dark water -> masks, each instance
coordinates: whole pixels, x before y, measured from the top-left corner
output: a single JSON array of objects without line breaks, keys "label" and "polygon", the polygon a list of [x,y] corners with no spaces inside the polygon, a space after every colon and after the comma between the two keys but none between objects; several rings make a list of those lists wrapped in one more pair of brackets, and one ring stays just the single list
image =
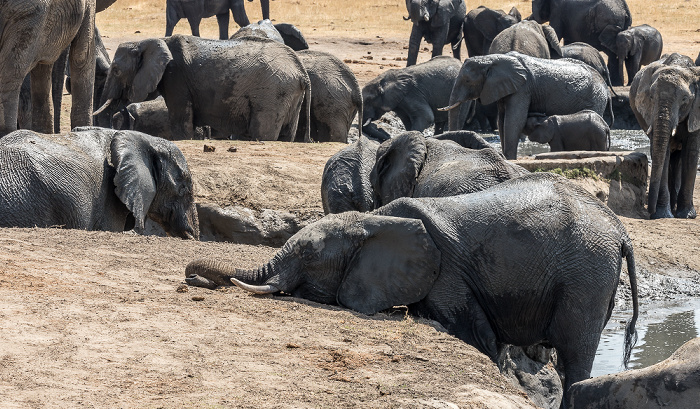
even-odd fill
[{"label": "dark water", "polygon": [[[662,302],[642,302],[640,306],[640,317],[637,322],[638,340],[637,344],[633,350],[630,362],[630,369],[644,368],[666,359],[679,347],[686,342],[700,335],[700,299],[685,299]],[[624,322],[631,317],[632,311],[615,311],[612,316],[601,337],[591,376],[598,376],[622,371],[622,356],[624,344]]]}]

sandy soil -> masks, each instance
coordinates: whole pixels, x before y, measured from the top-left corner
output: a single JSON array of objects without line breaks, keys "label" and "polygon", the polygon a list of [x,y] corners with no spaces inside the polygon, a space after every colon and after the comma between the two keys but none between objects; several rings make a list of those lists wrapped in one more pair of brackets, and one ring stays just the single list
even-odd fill
[{"label": "sandy soil", "polygon": [[[282,297],[256,297],[235,289],[211,291],[183,286],[185,264],[198,257],[217,257],[247,268],[265,261],[275,253],[274,248],[120,234],[49,229],[0,229],[0,368],[0,403],[9,408],[83,407],[164,408],[195,407],[383,407],[485,407],[469,403],[478,388],[520,400],[522,396],[481,353],[445,333],[438,324],[409,317],[400,309],[369,317],[338,308]],[[197,201],[291,211],[312,220],[321,216],[320,179],[324,163],[342,144],[301,144],[207,141],[217,152],[204,154],[201,141],[179,142],[194,174]],[[645,297],[650,298],[696,293],[700,277],[698,220],[650,220],[622,218],[632,237]],[[405,37],[346,38],[310,35],[311,48],[332,52],[347,61],[363,84],[384,70],[405,65]],[[106,42],[112,54],[121,41],[137,38],[107,34]],[[660,277],[668,278],[668,288],[652,285]],[[420,62],[429,58],[427,48],[420,54]],[[675,285],[679,277],[691,285]]]}]

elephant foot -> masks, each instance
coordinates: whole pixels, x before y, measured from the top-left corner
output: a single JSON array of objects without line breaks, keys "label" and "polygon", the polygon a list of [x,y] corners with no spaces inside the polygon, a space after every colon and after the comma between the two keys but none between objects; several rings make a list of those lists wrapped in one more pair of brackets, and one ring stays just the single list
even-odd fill
[{"label": "elephant foot", "polygon": [[206,288],[212,290],[216,288],[217,284],[210,280],[196,274],[193,274],[186,278],[185,279],[186,283],[191,286]]},{"label": "elephant foot", "polygon": [[672,218],[674,218],[674,216],[668,207],[665,207],[661,208],[657,208],[655,212],[654,213],[650,215],[650,219]]},{"label": "elephant foot", "polygon": [[678,209],[675,214],[675,217],[678,218],[695,219],[696,217],[696,212],[694,206],[691,206],[687,208]]}]

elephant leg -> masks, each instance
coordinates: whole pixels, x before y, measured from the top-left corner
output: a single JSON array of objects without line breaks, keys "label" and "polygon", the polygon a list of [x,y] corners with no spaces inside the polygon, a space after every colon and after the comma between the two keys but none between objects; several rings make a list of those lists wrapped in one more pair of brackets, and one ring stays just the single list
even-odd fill
[{"label": "elephant leg", "polygon": [[429,127],[434,123],[434,115],[432,110],[427,103],[419,100],[418,99],[417,104],[413,105],[411,100],[407,103],[411,104],[407,107],[410,119],[410,128],[405,128],[408,130],[423,131]]},{"label": "elephant leg", "polygon": [[191,29],[192,35],[198,37],[200,36],[200,32],[199,29],[201,21],[201,17],[197,16],[195,17],[187,17],[187,19]]},{"label": "elephant leg", "polygon": [[171,6],[171,1],[166,1],[166,29],[165,36],[168,37],[172,35],[174,28],[179,20],[176,10]]},{"label": "elephant leg", "polygon": [[5,83],[0,83],[0,137],[17,129],[18,120],[19,97],[22,81],[9,81]]},{"label": "elephant leg", "polygon": [[607,64],[610,75],[610,80],[613,86],[619,86],[623,85],[623,78],[618,78],[620,77],[619,72],[619,61],[617,55],[613,53],[606,53],[608,57],[608,61]]},{"label": "elephant leg", "polygon": [[269,0],[261,0],[261,7],[263,19],[270,19],[269,2]]},{"label": "elephant leg", "polygon": [[433,31],[432,36],[433,42],[432,57],[434,57],[442,55],[445,43],[446,42],[449,28],[448,24],[445,25]]},{"label": "elephant leg", "polygon": [[625,64],[628,77],[628,81],[627,85],[630,86],[634,77],[635,77],[640,68],[641,64],[641,53],[640,53],[625,61]]},{"label": "elephant leg", "polygon": [[423,34],[418,24],[413,24],[412,30],[409,39],[409,44],[407,62],[407,66],[411,66],[416,64],[420,45],[423,37]]},{"label": "elephant leg", "polygon": [[682,168],[681,164],[682,158],[682,152],[678,150],[670,153],[668,177],[669,197],[670,208],[672,212],[676,209],[681,180]]},{"label": "elephant leg", "polygon": [[219,37],[222,41],[229,38],[228,34],[229,18],[229,13],[227,9],[226,13],[218,14],[216,16],[219,29]]},{"label": "elephant leg", "polygon": [[[252,140],[265,141],[275,141],[280,139],[280,133],[282,129],[282,124],[278,121],[270,120],[275,116],[263,110],[254,110],[251,115],[248,132]],[[286,135],[283,140],[292,142],[294,140],[295,134],[292,134],[290,139]]]},{"label": "elephant leg", "polygon": [[191,100],[187,99],[186,100],[178,99],[179,100],[172,104],[167,104],[169,121],[173,140],[189,140],[194,139],[193,110],[193,105]]},{"label": "elephant leg", "polygon": [[38,64],[31,72],[31,89],[32,111],[32,130],[42,133],[50,134],[53,130],[52,103],[50,98],[51,86],[51,78],[52,64]]},{"label": "elephant leg", "polygon": [[[499,131],[501,138],[502,149],[506,159],[513,160],[517,158],[517,149],[520,137],[527,120],[527,116],[529,107],[529,103],[524,96],[519,96],[515,94],[505,98],[503,113],[503,131]],[[499,116],[501,111],[499,108]]]},{"label": "elephant leg", "polygon": [[696,218],[696,213],[693,202],[693,195],[698,163],[698,158],[700,151],[700,132],[695,132],[688,135],[687,140],[682,151],[680,187],[677,200],[677,207],[675,217],[680,218]]},{"label": "elephant leg", "polygon": [[53,111],[54,133],[60,133],[60,124],[61,116],[62,100],[64,85],[65,73],[67,62],[69,48],[66,48],[54,63],[52,71],[52,89]]},{"label": "elephant leg", "polygon": [[236,0],[232,2],[231,11],[233,15],[234,20],[241,28],[250,24],[250,23],[244,7],[244,0]]},{"label": "elephant leg", "polygon": [[[667,149],[663,158],[658,160],[663,160],[665,165],[662,168],[662,173],[660,178],[659,189],[656,205],[656,209],[654,213],[650,215],[650,219],[667,218],[674,218],[671,208],[670,203],[669,178],[669,165],[671,162],[670,153],[670,149]],[[654,156],[651,160],[657,160]]]},{"label": "elephant leg", "polygon": [[453,57],[459,60],[461,60],[461,37],[456,38],[458,39],[452,41],[451,44],[452,51],[453,55]]},{"label": "elephant leg", "polygon": [[71,129],[80,126],[91,126],[93,118],[93,100],[96,62],[94,13],[88,13],[83,22],[81,27],[71,43],[70,47],[69,58],[71,77],[71,92],[72,96],[71,117]]}]

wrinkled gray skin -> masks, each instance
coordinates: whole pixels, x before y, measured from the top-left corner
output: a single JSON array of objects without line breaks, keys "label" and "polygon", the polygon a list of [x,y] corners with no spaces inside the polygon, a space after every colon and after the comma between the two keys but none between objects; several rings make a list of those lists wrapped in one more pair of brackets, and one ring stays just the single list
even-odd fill
[{"label": "wrinkled gray skin", "polygon": [[[188,20],[191,30],[193,36],[199,36],[199,27],[201,19],[216,16],[219,29],[219,39],[228,39],[229,10],[232,12],[234,20],[240,27],[244,27],[250,24],[244,6],[244,0],[166,0],[166,31],[165,36],[171,36],[174,28],[180,19],[186,18]],[[262,15],[264,20],[269,20],[269,0],[261,0]]]},{"label": "wrinkled gray skin", "polygon": [[700,394],[700,338],[696,338],[687,342],[679,348],[667,359],[654,365],[641,369],[626,371],[614,374],[601,376],[578,382],[572,386],[570,406],[579,409],[621,408],[649,409],[662,407],[675,408],[690,408],[697,407]]},{"label": "wrinkled gray skin", "polygon": [[612,97],[612,104],[615,120],[615,121],[611,129],[620,129],[637,130],[641,129],[639,124],[630,105],[629,98],[629,88],[623,89],[618,88],[617,94]]},{"label": "wrinkled gray skin", "polygon": [[[307,119],[310,107],[310,81],[305,69],[294,52],[290,48],[272,40],[250,37],[240,40],[211,40],[188,36],[176,35],[165,39],[151,39],[121,44],[115,54],[104,89],[102,109],[112,104],[144,101],[150,93],[157,90],[163,97],[167,105],[170,119],[170,128],[174,139],[194,139],[194,127],[207,125],[220,134],[255,140],[295,140],[300,111]],[[303,133],[305,141],[310,141],[308,127]]]},{"label": "wrinkled gray skin", "polygon": [[532,141],[549,145],[552,152],[563,151],[576,151],[580,150],[591,151],[607,151],[610,147],[610,130],[604,119],[594,111],[584,110],[577,113],[568,115],[536,116],[529,117],[523,132]]},{"label": "wrinkled gray skin", "polygon": [[624,67],[626,67],[628,79],[627,85],[631,85],[633,78],[642,66],[647,65],[659,59],[662,54],[663,46],[662,36],[658,30],[648,25],[644,24],[639,26],[629,28],[617,34],[614,43],[607,42],[604,44],[617,54],[619,59],[618,68],[620,79],[624,80]]},{"label": "wrinkled gray skin", "polygon": [[585,43],[579,42],[575,42],[561,47],[562,57],[575,59],[583,62],[595,68],[601,75],[610,88],[613,95],[617,95],[613,88],[609,71],[601,54],[597,49]]},{"label": "wrinkled gray skin", "polygon": [[507,181],[481,192],[441,198],[401,198],[368,214],[352,212],[328,216],[294,234],[268,264],[252,270],[237,269],[213,259],[191,262],[185,270],[189,284],[211,287],[231,281],[247,290],[259,293],[284,293],[322,303],[337,304],[362,313],[371,314],[398,305],[407,305],[410,312],[440,322],[451,334],[476,347],[496,362],[500,343],[522,346],[544,343],[555,348],[565,371],[564,402],[568,401],[568,389],[573,383],[589,378],[600,335],[612,311],[622,264],[626,257],[632,291],[633,315],[627,326],[624,360],[625,364],[637,337],[634,328],[638,312],[636,277],[631,241],[619,219],[598,199],[566,179],[549,173],[534,173]]},{"label": "wrinkled gray skin", "polygon": [[551,58],[560,57],[562,53],[557,36],[553,29],[546,25],[542,25],[530,20],[524,20],[500,32],[493,40],[489,49],[488,54],[504,54],[510,51],[516,51],[529,56],[548,59]]},{"label": "wrinkled gray skin", "polygon": [[49,2],[34,0],[7,0],[2,3],[2,13],[0,13],[0,30],[3,34],[0,43],[0,137],[17,129],[19,97],[22,84],[27,74],[31,74],[32,129],[44,133],[51,133],[54,125],[51,99],[52,77],[53,64],[68,46],[77,51],[70,54],[70,63],[74,78],[71,114],[71,127],[92,125],[92,106],[95,64],[94,27],[96,0],[81,1],[75,0],[57,0]]},{"label": "wrinkled gray skin", "polygon": [[0,139],[0,211],[0,227],[43,227],[58,226],[75,229],[117,231],[135,229],[142,233],[147,216],[162,226],[168,234],[182,238],[197,239],[199,235],[198,221],[192,190],[192,179],[184,157],[178,148],[170,142],[134,131],[121,131],[87,127],[75,129],[67,135],[44,135],[26,130],[17,131]]},{"label": "wrinkled gray skin", "polygon": [[[376,162],[369,177],[375,196],[375,206],[379,207],[387,204],[401,197],[441,197],[481,191],[497,184],[529,173],[527,170],[506,160],[494,149],[489,146],[481,149],[467,149],[450,140],[440,140],[432,138],[426,138],[419,132],[410,130],[382,143],[377,150]],[[465,134],[474,134],[466,130]],[[477,146],[481,145],[475,140]]]},{"label": "wrinkled gray skin", "polygon": [[695,67],[689,57],[673,54],[667,58],[657,61],[645,67],[634,77],[630,90],[630,104],[639,124],[649,137],[652,160],[648,199],[648,210],[651,218],[696,218],[696,211],[693,204],[693,194],[700,150],[700,67]]},{"label": "wrinkled gray skin", "polygon": [[548,60],[523,55],[516,52],[474,57],[465,61],[454,84],[449,103],[449,130],[457,130],[464,122],[463,112],[467,111],[454,109],[463,103],[477,99],[483,104],[498,103],[498,127],[503,153],[507,159],[516,159],[519,139],[530,113],[542,113],[546,115],[561,115],[575,113],[584,109],[590,109],[603,116],[604,111],[609,109],[612,115],[610,95],[604,80],[597,71],[588,65],[572,59]]},{"label": "wrinkled gray skin", "polygon": [[324,214],[354,211],[366,212],[375,209],[374,196],[370,181],[370,173],[376,161],[376,153],[379,146],[378,142],[361,135],[357,141],[333,155],[327,162],[324,168],[321,185],[321,195]]},{"label": "wrinkled gray skin", "polygon": [[471,57],[487,54],[493,40],[499,33],[521,21],[521,14],[514,6],[507,14],[502,10],[491,9],[481,6],[470,11],[465,18],[463,28],[464,41],[470,58]]},{"label": "wrinkled gray skin", "polygon": [[[113,129],[122,130],[133,130],[145,133],[154,136],[169,140],[174,140],[171,132],[168,111],[164,100],[161,96],[153,100],[130,104],[123,109],[113,115],[111,124]],[[208,127],[195,127],[194,131],[195,135],[195,139],[207,139],[211,137]]]},{"label": "wrinkled gray skin", "polygon": [[618,61],[616,53],[604,45],[615,38],[618,33],[630,27],[632,23],[632,19],[630,11],[625,0],[532,0],[532,14],[529,18],[534,20],[541,24],[548,22],[557,34],[558,38],[562,39],[565,45],[576,42],[584,42],[605,53],[608,58],[608,67],[613,85],[622,85],[622,79],[618,77]]},{"label": "wrinkled gray skin", "polygon": [[284,44],[284,41],[282,37],[270,20],[261,20],[256,23],[252,23],[241,28],[229,38],[234,39],[251,36],[270,39]]},{"label": "wrinkled gray skin", "polygon": [[428,44],[433,44],[432,57],[442,55],[444,45],[450,43],[453,55],[456,59],[460,60],[460,43],[462,39],[462,28],[466,13],[466,8],[464,0],[406,0],[406,6],[409,17],[403,19],[411,20],[413,24],[409,40],[407,66],[416,65],[420,43],[424,38]]},{"label": "wrinkled gray skin", "polygon": [[447,125],[448,114],[437,109],[448,104],[452,86],[461,66],[460,61],[449,56],[439,56],[420,64],[405,68],[388,70],[371,80],[362,88],[363,104],[363,131],[371,135],[372,130],[368,128],[369,122],[380,119],[386,112],[393,111],[400,118],[406,130],[423,131],[434,123],[436,135],[441,133]]},{"label": "wrinkled gray skin", "polygon": [[[363,104],[361,88],[353,72],[343,61],[329,53],[320,51],[304,50],[296,53],[305,68],[311,81],[311,92],[310,133],[311,139],[317,142],[340,142],[347,143],[348,134],[355,116],[359,113],[358,127],[362,125],[362,118]],[[303,136],[298,134],[302,131],[301,126],[297,132],[297,139],[303,139]],[[300,123],[305,119],[302,115]]]},{"label": "wrinkled gray skin", "polygon": [[295,26],[291,24],[287,23],[278,23],[273,25],[283,38],[285,44],[291,48],[296,51],[304,50],[309,48],[308,44],[300,30]]}]

